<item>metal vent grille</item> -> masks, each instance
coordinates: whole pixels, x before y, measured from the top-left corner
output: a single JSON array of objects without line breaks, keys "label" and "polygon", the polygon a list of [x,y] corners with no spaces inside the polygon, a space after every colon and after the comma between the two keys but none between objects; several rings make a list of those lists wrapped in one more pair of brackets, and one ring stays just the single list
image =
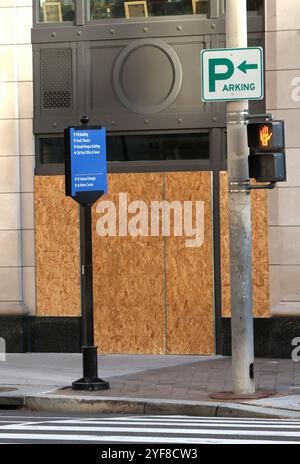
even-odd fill
[{"label": "metal vent grille", "polygon": [[41,96],[42,108],[48,110],[53,109],[72,108],[72,51],[69,49],[45,49],[41,51]]}]

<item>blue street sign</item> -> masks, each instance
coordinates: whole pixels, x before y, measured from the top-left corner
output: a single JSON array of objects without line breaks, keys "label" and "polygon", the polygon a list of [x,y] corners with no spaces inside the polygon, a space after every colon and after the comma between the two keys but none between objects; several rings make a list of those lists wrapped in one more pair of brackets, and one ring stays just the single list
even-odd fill
[{"label": "blue street sign", "polygon": [[106,150],[106,129],[93,127],[74,127],[67,130],[69,153],[69,195],[76,198],[76,194],[86,192],[100,192],[107,193],[107,173]]},{"label": "blue street sign", "polygon": [[107,174],[106,151],[106,132],[105,128],[98,129],[82,128],[83,129],[70,128],[70,144],[71,166],[71,195],[75,196],[77,192],[100,191],[107,192]]}]

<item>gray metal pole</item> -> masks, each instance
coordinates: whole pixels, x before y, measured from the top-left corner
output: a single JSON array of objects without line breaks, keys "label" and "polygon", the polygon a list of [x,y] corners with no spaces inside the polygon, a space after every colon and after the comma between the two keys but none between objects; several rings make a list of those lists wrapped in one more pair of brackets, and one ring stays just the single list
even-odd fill
[{"label": "gray metal pole", "polygon": [[[249,151],[247,141],[247,130],[245,117],[248,111],[248,101],[227,102],[227,140],[229,195],[229,220],[230,254],[231,302],[232,317],[231,321],[232,335],[232,372],[233,392],[239,394],[250,394],[255,392],[254,369],[253,318],[252,311],[252,276],[251,215],[250,192],[245,188],[249,179],[248,158]],[[246,0],[227,0],[226,17],[226,34],[227,48],[242,48],[247,47],[247,15]]]}]

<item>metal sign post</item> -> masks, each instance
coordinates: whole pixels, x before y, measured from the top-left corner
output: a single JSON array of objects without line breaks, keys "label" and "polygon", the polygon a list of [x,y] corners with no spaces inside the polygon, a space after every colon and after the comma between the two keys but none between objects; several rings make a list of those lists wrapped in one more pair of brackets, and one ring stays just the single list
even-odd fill
[{"label": "metal sign post", "polygon": [[254,349],[252,303],[252,253],[251,230],[251,216],[249,170],[248,160],[249,152],[247,136],[248,100],[259,100],[263,98],[263,53],[261,47],[247,48],[247,15],[246,0],[226,0],[226,49],[203,50],[201,54],[202,98],[203,102],[227,101],[227,142],[228,164],[228,192],[230,255],[231,303],[232,361],[233,395],[250,395],[255,393],[254,370]]},{"label": "metal sign post", "polygon": [[66,195],[72,197],[80,206],[80,221],[81,295],[83,371],[83,377],[72,383],[72,390],[103,390],[109,388],[109,383],[98,377],[97,348],[94,344],[93,299],[93,272],[92,249],[92,206],[107,190],[106,149],[106,136],[104,128],[87,126],[88,118],[84,117],[80,120],[84,124],[80,127],[70,127],[65,130],[65,149],[66,157],[65,161]]},{"label": "metal sign post", "polygon": [[[255,392],[254,369],[254,347],[252,301],[252,246],[251,213],[250,191],[245,187],[249,181],[247,126],[248,101],[227,102],[227,140],[228,162],[230,255],[231,299],[232,360],[232,374],[233,392],[237,394],[250,394]],[[240,48],[247,47],[247,15],[246,0],[227,0],[226,23],[226,41],[229,48]]]}]

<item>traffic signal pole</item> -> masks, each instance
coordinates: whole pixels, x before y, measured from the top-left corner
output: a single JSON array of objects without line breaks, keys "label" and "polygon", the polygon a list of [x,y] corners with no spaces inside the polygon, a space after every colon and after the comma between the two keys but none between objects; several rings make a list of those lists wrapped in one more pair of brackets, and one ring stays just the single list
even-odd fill
[{"label": "traffic signal pole", "polygon": [[[251,231],[251,206],[250,201],[248,157],[249,153],[247,138],[247,125],[248,101],[227,102],[227,142],[228,166],[229,216],[230,258],[231,298],[232,362],[232,378],[233,394],[250,394],[255,392],[254,367],[253,317],[252,312],[252,254]],[[246,0],[227,0],[226,17],[226,48],[247,48],[247,15]]]}]

